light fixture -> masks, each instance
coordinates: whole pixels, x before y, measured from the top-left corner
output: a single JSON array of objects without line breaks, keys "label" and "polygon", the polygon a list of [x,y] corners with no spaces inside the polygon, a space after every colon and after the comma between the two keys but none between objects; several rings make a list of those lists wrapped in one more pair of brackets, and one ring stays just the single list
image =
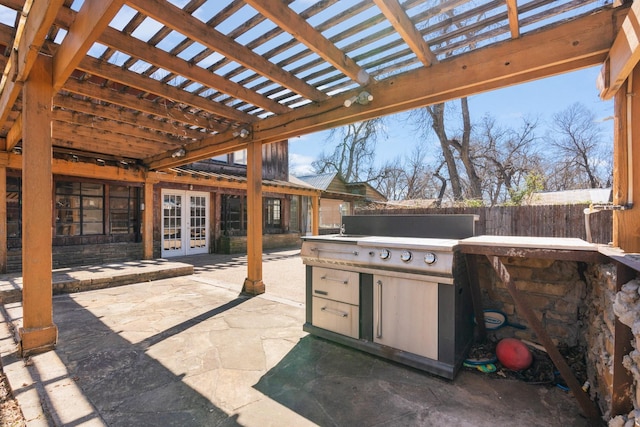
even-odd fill
[{"label": "light fixture", "polygon": [[345,107],[349,107],[353,105],[355,103],[362,105],[366,105],[370,102],[373,101],[373,95],[366,91],[361,91],[360,94],[352,96],[352,97],[345,100],[343,104]]},{"label": "light fixture", "polygon": [[171,156],[172,158],[183,157],[186,155],[186,150],[183,148],[181,148],[173,152]]},{"label": "light fixture", "polygon": [[241,128],[240,130],[233,133],[234,138],[235,137],[246,138],[249,136],[249,130],[245,128]]}]

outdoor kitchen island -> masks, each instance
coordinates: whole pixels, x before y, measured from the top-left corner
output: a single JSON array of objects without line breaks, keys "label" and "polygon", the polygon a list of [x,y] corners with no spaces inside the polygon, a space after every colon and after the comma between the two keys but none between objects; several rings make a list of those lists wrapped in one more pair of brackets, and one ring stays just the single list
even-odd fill
[{"label": "outdoor kitchen island", "polygon": [[321,236],[308,236],[303,239],[301,256],[306,266],[306,322],[303,329],[314,335],[450,379],[454,378],[472,344],[474,335],[474,320],[472,296],[464,256],[458,250],[459,239],[473,235],[475,217],[471,215],[449,216],[434,215],[426,217],[402,216],[363,216],[343,218],[345,233]]}]

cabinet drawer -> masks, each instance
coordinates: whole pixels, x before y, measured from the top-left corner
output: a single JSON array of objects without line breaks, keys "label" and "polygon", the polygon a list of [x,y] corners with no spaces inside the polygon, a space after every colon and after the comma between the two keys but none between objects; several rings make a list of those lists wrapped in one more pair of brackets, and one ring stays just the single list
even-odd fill
[{"label": "cabinet drawer", "polygon": [[359,273],[355,272],[319,267],[313,267],[312,288],[312,292],[313,296],[330,299],[355,305],[359,305]]},{"label": "cabinet drawer", "polygon": [[359,337],[359,308],[356,306],[326,299],[320,298],[314,296],[312,300],[313,309],[312,310],[312,324],[317,327],[358,339]]}]

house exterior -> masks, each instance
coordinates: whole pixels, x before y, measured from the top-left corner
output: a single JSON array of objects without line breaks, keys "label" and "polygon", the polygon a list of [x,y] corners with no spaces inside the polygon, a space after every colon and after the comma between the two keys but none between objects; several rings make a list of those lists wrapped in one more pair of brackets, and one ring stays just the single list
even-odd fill
[{"label": "house exterior", "polygon": [[364,182],[354,183],[346,183],[343,179],[338,176],[337,171],[332,173],[309,175],[298,177],[299,180],[306,183],[316,189],[321,191],[319,213],[319,224],[320,232],[331,233],[340,229],[341,223],[341,217],[344,215],[352,215],[356,208],[361,208],[375,202],[383,203],[386,202],[386,198],[369,184]]},{"label": "house exterior", "polygon": [[[230,154],[157,173],[143,174],[135,165],[109,159],[100,162],[72,153],[54,159],[57,171],[53,176],[52,260],[54,268],[143,259],[144,210],[152,209],[153,258],[206,253],[225,253],[246,252],[247,215],[246,210],[246,155],[242,150]],[[265,249],[299,245],[300,235],[310,232],[309,212],[310,198],[321,193],[301,182],[293,183],[288,181],[288,142],[263,145],[263,224]],[[16,169],[8,168],[6,174],[6,240],[4,272],[20,272],[22,263],[22,181],[18,155],[13,154]],[[144,194],[150,188],[153,202],[145,205]]]}]

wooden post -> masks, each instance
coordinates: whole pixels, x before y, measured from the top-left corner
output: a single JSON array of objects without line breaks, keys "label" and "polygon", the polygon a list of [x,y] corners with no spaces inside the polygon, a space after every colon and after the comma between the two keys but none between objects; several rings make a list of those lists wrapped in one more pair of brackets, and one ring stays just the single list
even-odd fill
[{"label": "wooden post", "polygon": [[57,328],[53,323],[52,294],[52,144],[51,136],[52,126],[52,98],[53,94],[51,58],[41,55],[37,60],[23,89],[23,144],[22,167],[23,199],[22,213],[23,289],[23,326],[20,330],[20,347],[23,356],[53,349],[57,341]]},{"label": "wooden post", "polygon": [[[619,247],[626,252],[640,252],[640,217],[637,206],[640,201],[640,128],[640,96],[634,96],[640,93],[640,66],[636,65],[630,76],[620,90],[616,93],[614,103],[615,124],[614,131],[614,161],[613,184],[613,205],[628,205],[630,199],[636,207],[613,212],[613,246]],[[630,167],[632,172],[631,178],[632,188],[632,193],[629,192],[630,175],[629,175]],[[629,162],[629,155],[632,155],[633,162]],[[629,129],[631,133],[631,140],[629,140]],[[631,115],[631,122],[629,123],[629,115]]]},{"label": "wooden post", "polygon": [[[143,219],[142,217],[143,225],[142,235],[143,241],[143,257],[148,260],[153,258],[153,239],[154,203],[154,185],[155,181],[147,179],[144,186],[144,194],[143,198],[144,202]],[[162,206],[158,206],[159,209],[162,209]]]},{"label": "wooden post", "polygon": [[6,167],[0,167],[0,273],[5,274],[7,271],[7,202],[6,171]]},{"label": "wooden post", "polygon": [[260,142],[252,142],[248,144],[247,153],[247,239],[248,265],[248,274],[244,283],[243,292],[255,295],[261,294],[265,292],[265,286],[262,280],[262,249],[263,245],[262,238],[263,221],[262,204],[262,147]]},{"label": "wooden post", "polygon": [[319,202],[320,196],[312,196],[312,235],[319,235],[320,213]]}]

